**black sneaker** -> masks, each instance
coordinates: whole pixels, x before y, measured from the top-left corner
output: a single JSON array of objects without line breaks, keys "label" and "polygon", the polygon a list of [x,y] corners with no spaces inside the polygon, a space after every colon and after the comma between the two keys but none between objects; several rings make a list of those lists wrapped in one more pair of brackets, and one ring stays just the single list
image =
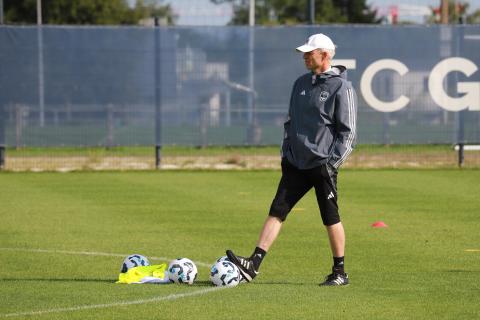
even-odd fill
[{"label": "black sneaker", "polygon": [[348,275],[347,273],[342,274],[336,273],[332,273],[326,277],[324,282],[319,285],[322,286],[338,286],[347,285],[349,284],[349,280]]},{"label": "black sneaker", "polygon": [[254,268],[253,261],[249,258],[242,257],[240,256],[236,256],[231,250],[227,250],[226,253],[227,256],[230,261],[237,266],[241,274],[243,279],[247,282],[251,281],[255,278],[258,273]]}]

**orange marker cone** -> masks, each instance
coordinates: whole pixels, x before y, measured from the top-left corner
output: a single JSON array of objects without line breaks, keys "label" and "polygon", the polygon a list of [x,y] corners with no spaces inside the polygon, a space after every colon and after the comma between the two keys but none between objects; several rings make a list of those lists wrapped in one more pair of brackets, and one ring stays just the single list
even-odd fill
[{"label": "orange marker cone", "polygon": [[372,227],[377,228],[382,228],[387,227],[389,226],[382,221],[378,221],[374,223],[373,222]]}]

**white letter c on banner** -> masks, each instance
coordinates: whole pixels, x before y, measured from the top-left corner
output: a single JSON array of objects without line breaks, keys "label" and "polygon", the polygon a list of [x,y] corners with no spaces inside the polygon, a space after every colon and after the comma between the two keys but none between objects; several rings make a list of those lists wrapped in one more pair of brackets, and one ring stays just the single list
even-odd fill
[{"label": "white letter c on banner", "polygon": [[393,112],[403,108],[411,101],[406,96],[402,95],[394,101],[388,102],[379,100],[373,93],[371,83],[374,77],[380,70],[389,69],[394,70],[402,76],[406,74],[409,71],[405,64],[397,60],[391,59],[383,59],[376,61],[367,67],[364,72],[360,81],[360,88],[366,103],[376,110],[384,112]]}]

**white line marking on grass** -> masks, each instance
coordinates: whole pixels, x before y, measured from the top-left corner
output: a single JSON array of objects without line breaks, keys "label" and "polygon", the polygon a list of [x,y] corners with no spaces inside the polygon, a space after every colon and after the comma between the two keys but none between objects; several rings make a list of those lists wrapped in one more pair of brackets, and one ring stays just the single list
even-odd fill
[{"label": "white line marking on grass", "polygon": [[480,249],[467,249],[464,251],[469,252],[480,252]]},{"label": "white line marking on grass", "polygon": [[[56,250],[42,249],[38,249],[16,248],[0,248],[0,250],[15,251],[33,252],[38,253],[55,253],[62,254],[81,255],[100,256],[121,257],[125,257],[129,254],[120,254],[110,253],[98,252],[76,251]],[[157,260],[170,261],[174,258],[161,257],[148,257],[151,259]],[[194,261],[197,265],[205,267],[211,267],[211,264],[206,263],[197,261]]]},{"label": "white line marking on grass", "polygon": [[162,296],[146,299],[105,304],[87,305],[65,308],[51,309],[36,311],[24,312],[5,314],[1,315],[1,317],[10,317],[27,316],[40,315],[52,313],[57,313],[77,311],[105,308],[143,304],[162,301],[173,300],[184,298],[197,295],[201,295],[219,290],[226,287],[213,287],[215,288],[210,288],[199,290],[193,292],[178,294],[173,294],[166,296]]}]

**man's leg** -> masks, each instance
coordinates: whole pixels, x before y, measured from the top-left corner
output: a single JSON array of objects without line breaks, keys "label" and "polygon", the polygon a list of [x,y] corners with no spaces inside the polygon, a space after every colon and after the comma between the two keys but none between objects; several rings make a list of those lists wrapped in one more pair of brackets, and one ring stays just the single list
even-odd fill
[{"label": "man's leg", "polygon": [[332,253],[333,257],[333,262],[332,273],[335,277],[335,275],[340,275],[340,277],[346,277],[348,284],[348,275],[346,275],[344,268],[345,241],[345,234],[343,226],[341,222],[337,223],[326,227],[329,238]]},{"label": "man's leg", "polygon": [[345,236],[344,229],[338,212],[336,180],[337,172],[325,165],[311,170],[311,177],[316,180],[314,185],[323,223],[326,227],[328,235],[333,258],[332,274],[328,275],[324,282],[321,285],[335,286],[348,284],[348,276],[344,270]]},{"label": "man's leg", "polygon": [[282,221],[280,218],[269,215],[266,219],[260,233],[258,243],[257,241],[257,246],[251,256],[247,258],[235,255],[231,250],[227,250],[226,252],[228,259],[238,267],[244,279],[249,282],[255,278],[258,273],[258,270],[263,259],[266,256],[267,252],[277,237],[281,229]]},{"label": "man's leg", "polygon": [[345,234],[343,226],[341,222],[326,227],[328,233],[331,249],[334,258],[335,257],[343,257],[345,252]]},{"label": "man's leg", "polygon": [[259,239],[256,246],[266,251],[268,251],[280,232],[282,226],[282,222],[280,218],[272,216],[268,216],[266,219],[260,234]]},{"label": "man's leg", "polygon": [[257,242],[257,246],[251,256],[247,258],[235,255],[231,250],[227,250],[226,254],[230,261],[234,263],[239,269],[244,279],[248,282],[254,279],[257,275],[261,263],[263,259],[280,232],[283,222],[292,208],[305,194],[313,185],[306,179],[304,173],[289,163],[287,159],[282,159],[282,177],[279,183],[275,197],[271,205],[268,217],[265,221]]}]

